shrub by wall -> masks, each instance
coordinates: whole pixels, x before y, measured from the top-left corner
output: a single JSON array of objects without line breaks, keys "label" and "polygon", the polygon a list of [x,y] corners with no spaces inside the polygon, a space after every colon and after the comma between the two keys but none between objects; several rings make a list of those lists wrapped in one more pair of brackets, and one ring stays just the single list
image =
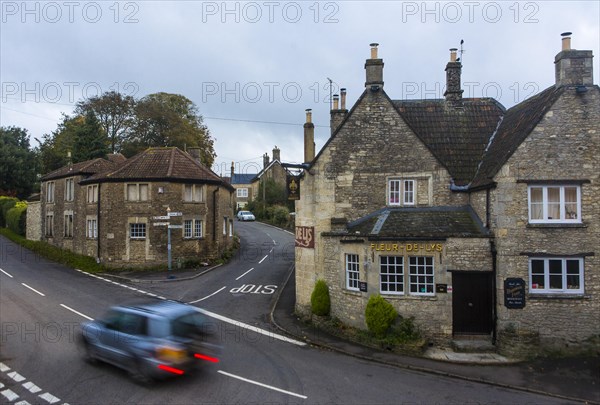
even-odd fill
[{"label": "shrub by wall", "polygon": [[12,208],[7,211],[6,218],[6,226],[15,233],[20,235],[25,236],[26,230],[26,223],[27,203],[24,201],[19,201]]},{"label": "shrub by wall", "polygon": [[311,307],[313,314],[320,316],[328,316],[330,312],[330,299],[328,287],[324,280],[318,279],[316,283],[313,291],[311,295]]},{"label": "shrub by wall", "polygon": [[0,227],[6,227],[7,225],[6,220],[6,216],[9,210],[14,207],[18,200],[17,198],[13,197],[4,196],[0,196]]},{"label": "shrub by wall", "polygon": [[384,337],[387,332],[399,314],[397,312],[392,305],[379,295],[372,295],[369,299],[366,307],[365,314],[366,323],[369,331],[378,337]]}]

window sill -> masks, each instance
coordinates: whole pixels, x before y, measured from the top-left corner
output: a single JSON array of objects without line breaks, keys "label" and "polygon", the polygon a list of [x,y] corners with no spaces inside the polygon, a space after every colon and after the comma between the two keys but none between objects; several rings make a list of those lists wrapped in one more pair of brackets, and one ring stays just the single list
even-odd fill
[{"label": "window sill", "polygon": [[380,292],[381,296],[387,299],[394,300],[416,300],[423,301],[421,300],[437,301],[438,299],[439,298],[435,295],[418,295],[396,294],[389,294]]},{"label": "window sill", "polygon": [[587,224],[583,223],[528,223],[526,228],[545,228],[543,229],[552,228],[587,228],[588,226]]},{"label": "window sill", "polygon": [[350,290],[346,288],[344,288],[343,291],[344,294],[352,296],[360,297],[362,296],[362,292],[359,290]]},{"label": "window sill", "polygon": [[531,300],[556,300],[560,299],[575,300],[580,300],[589,299],[590,297],[582,293],[571,294],[559,293],[529,293],[528,298]]}]

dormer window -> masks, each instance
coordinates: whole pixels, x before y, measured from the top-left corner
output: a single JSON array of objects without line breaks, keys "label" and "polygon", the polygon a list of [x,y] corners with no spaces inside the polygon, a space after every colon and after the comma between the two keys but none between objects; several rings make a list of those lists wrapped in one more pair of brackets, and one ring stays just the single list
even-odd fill
[{"label": "dormer window", "polygon": [[415,180],[409,179],[390,179],[388,183],[388,205],[395,206],[414,206],[416,199],[416,193]]},{"label": "dormer window", "polygon": [[529,222],[533,224],[536,223],[581,223],[581,193],[579,185],[530,185],[528,189],[529,213]]}]

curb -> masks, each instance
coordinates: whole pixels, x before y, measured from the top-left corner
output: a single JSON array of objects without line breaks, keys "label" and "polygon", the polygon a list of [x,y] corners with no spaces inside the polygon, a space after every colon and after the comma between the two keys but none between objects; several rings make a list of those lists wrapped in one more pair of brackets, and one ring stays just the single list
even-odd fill
[{"label": "curb", "polygon": [[126,281],[134,283],[150,283],[148,284],[157,283],[173,282],[182,281],[187,281],[192,280],[205,274],[223,265],[221,263],[216,265],[208,268],[192,276],[180,278],[176,278],[168,279],[170,278],[150,280],[144,279],[131,278],[124,276],[114,274],[106,273],[97,273],[101,275],[106,278],[113,279],[120,281]]},{"label": "curb", "polygon": [[[550,397],[589,404],[600,404],[591,400],[562,395],[525,387],[508,384],[486,379],[467,376],[438,370],[431,368],[407,364],[376,359],[371,357],[350,352],[344,350],[318,341],[314,341],[304,336],[300,336],[289,331],[278,324],[275,318],[274,313],[284,289],[287,285],[295,269],[294,263],[282,287],[275,298],[269,315],[271,323],[277,328],[284,333],[310,345],[337,352],[363,360],[377,363],[408,370],[458,379],[471,382],[487,384],[487,385],[535,394]],[[447,363],[446,361],[427,358],[427,360],[436,361]],[[474,365],[481,365],[479,362]]]}]

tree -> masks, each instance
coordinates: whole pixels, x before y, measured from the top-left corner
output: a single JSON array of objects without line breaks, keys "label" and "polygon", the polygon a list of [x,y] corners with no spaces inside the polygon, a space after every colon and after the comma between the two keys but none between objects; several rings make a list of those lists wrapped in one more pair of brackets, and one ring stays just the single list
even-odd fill
[{"label": "tree", "polygon": [[91,97],[85,100],[78,102],[75,111],[78,115],[85,115],[90,112],[94,114],[110,140],[110,147],[111,153],[121,152],[125,140],[135,123],[134,115],[136,100],[131,96],[126,96],[114,91],[104,93],[100,96]]},{"label": "tree", "polygon": [[75,141],[77,137],[76,133],[78,126],[84,122],[84,117],[78,116],[73,118],[63,114],[62,122],[59,124],[57,129],[50,134],[44,134],[40,147],[40,153],[41,173],[46,174],[68,164],[69,160],[68,154],[73,151]]},{"label": "tree", "polygon": [[72,155],[73,163],[99,158],[104,158],[109,151],[108,146],[109,140],[95,115],[92,111],[88,111],[83,119],[83,122],[79,122],[75,129],[75,137],[73,151]]},{"label": "tree", "polygon": [[202,161],[208,167],[212,166],[216,155],[214,151],[214,141],[210,134],[208,129],[203,123],[203,118],[199,113],[197,107],[192,101],[181,95],[161,92],[146,96],[139,100],[135,107],[135,122],[134,127],[123,149],[126,154],[132,154],[148,147],[175,146],[184,149],[188,147],[199,147]]},{"label": "tree", "polygon": [[21,198],[25,198],[29,196],[34,189],[37,178],[37,154],[35,150],[30,147],[28,134],[26,129],[10,126],[12,127],[0,127],[0,194],[11,195]]}]

